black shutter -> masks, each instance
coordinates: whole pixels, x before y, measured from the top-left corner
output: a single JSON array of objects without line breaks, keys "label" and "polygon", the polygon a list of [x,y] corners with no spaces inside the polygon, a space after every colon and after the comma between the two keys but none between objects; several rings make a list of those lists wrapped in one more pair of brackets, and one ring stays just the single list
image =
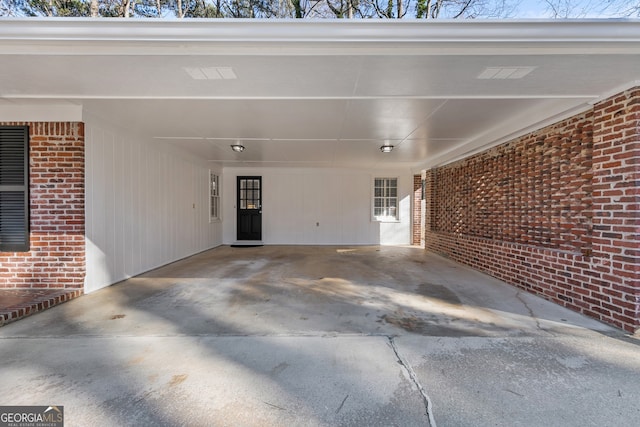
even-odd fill
[{"label": "black shutter", "polygon": [[29,250],[29,162],[28,155],[29,151],[28,126],[0,126],[0,252],[23,252]]}]

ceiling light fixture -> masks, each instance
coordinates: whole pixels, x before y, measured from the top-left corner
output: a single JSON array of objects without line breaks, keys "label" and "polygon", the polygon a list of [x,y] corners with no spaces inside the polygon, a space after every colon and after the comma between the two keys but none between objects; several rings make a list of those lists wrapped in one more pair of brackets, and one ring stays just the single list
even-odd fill
[{"label": "ceiling light fixture", "polygon": [[245,149],[246,148],[242,145],[238,143],[236,144],[234,144],[230,145],[233,151],[238,152],[243,152]]},{"label": "ceiling light fixture", "polygon": [[385,144],[381,146],[380,149],[383,153],[388,153],[392,151],[394,147],[393,145]]}]

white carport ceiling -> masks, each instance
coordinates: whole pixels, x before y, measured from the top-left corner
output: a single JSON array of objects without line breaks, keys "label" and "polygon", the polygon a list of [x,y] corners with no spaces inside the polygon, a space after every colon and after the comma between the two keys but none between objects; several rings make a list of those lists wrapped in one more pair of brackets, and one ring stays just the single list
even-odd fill
[{"label": "white carport ceiling", "polygon": [[[421,168],[446,162],[588,108],[594,102],[640,82],[640,26],[638,21],[440,21],[339,21],[151,20],[23,19],[0,21],[0,106],[41,103],[81,105],[84,114],[96,116],[147,139],[177,144],[202,158],[228,166],[311,166]],[[530,67],[530,73],[520,79],[478,79],[488,67]],[[193,70],[218,68],[229,79],[192,79]],[[242,153],[233,153],[228,146],[238,141],[248,148]],[[382,154],[378,148],[385,142],[397,147],[392,153]]]}]

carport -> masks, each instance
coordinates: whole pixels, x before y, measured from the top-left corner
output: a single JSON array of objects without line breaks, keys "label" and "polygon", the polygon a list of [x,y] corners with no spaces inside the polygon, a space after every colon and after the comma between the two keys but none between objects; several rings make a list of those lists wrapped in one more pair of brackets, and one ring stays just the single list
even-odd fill
[{"label": "carport", "polygon": [[421,245],[563,305],[634,333],[640,321],[637,242],[638,88],[639,31],[637,21],[565,21],[385,22],[196,20],[186,21],[59,19],[3,19],[0,34],[3,68],[0,95],[0,124],[26,126],[30,137],[30,186],[23,186],[25,218],[19,247],[0,252],[2,288],[64,289],[88,293],[149,270],[223,244],[366,245]]},{"label": "carport", "polygon": [[628,424],[637,417],[637,331],[640,326],[638,195],[640,148],[640,27],[637,21],[355,22],[7,19],[0,21],[0,132],[23,135],[10,143],[22,148],[26,181],[9,189],[24,196],[21,242],[0,247],[0,288],[14,292],[56,292],[55,303],[86,293],[82,298],[1,329],[3,391],[9,405],[61,399],[73,424],[88,425],[95,416],[109,424],[278,425],[422,425],[507,425]]}]

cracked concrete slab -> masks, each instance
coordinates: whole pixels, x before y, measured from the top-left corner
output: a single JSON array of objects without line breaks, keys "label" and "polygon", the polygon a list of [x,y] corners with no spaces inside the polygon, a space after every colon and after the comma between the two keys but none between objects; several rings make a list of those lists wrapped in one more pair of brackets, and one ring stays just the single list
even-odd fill
[{"label": "cracked concrete slab", "polygon": [[[40,338],[15,342],[11,347],[3,349],[2,378],[2,405],[53,402],[65,406],[66,425],[71,426],[152,426],[188,425],[193,426],[335,426],[378,425],[421,426],[427,422],[425,411],[411,381],[403,371],[384,337],[104,337],[84,338]],[[39,355],[23,356],[35,349],[44,350]],[[6,393],[7,383],[12,385],[11,395]]]},{"label": "cracked concrete slab", "polygon": [[[98,419],[100,425],[318,425],[371,426],[454,425],[458,426],[511,425],[526,419],[529,425],[591,425],[590,421],[610,420],[612,425],[625,425],[636,412],[630,400],[638,398],[640,346],[622,332],[507,285],[495,279],[415,247],[325,247],[267,246],[248,248],[221,247],[199,254],[0,328],[0,404],[63,404],[68,426],[97,425],[88,421]],[[610,393],[616,386],[621,394],[612,403]],[[585,415],[571,417],[576,410]]]},{"label": "cracked concrete slab", "polygon": [[463,337],[457,338],[404,336],[396,339],[396,345],[416,374],[417,380],[427,392],[433,404],[432,412],[439,426],[558,426],[637,426],[640,419],[640,356],[639,344],[596,335],[592,336],[516,337]]}]

